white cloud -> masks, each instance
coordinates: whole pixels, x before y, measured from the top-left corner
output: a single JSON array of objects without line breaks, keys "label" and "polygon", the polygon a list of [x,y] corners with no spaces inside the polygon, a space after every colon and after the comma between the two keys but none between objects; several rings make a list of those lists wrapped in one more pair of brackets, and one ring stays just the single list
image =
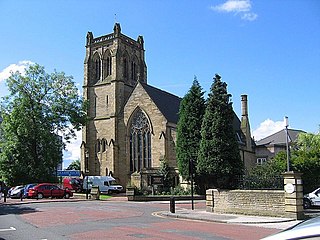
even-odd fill
[{"label": "white cloud", "polygon": [[77,131],[76,134],[76,139],[72,140],[71,141],[70,143],[66,143],[66,148],[64,152],[63,161],[63,168],[66,168],[72,161],[80,159],[80,148],[82,140],[82,131]]},{"label": "white cloud", "polygon": [[253,13],[246,13],[242,15],[241,19],[249,21],[253,21],[259,16],[257,14]]},{"label": "white cloud", "polygon": [[258,15],[255,13],[251,12],[252,5],[251,4],[250,0],[228,0],[224,3],[216,6],[212,6],[211,9],[215,11],[222,12],[240,14],[242,20],[253,21],[256,19],[257,19]]},{"label": "white cloud", "polygon": [[253,130],[252,135],[256,141],[268,136],[277,132],[285,128],[285,124],[284,121],[276,121],[276,122],[270,119],[266,119],[268,120],[263,121],[257,129]]},{"label": "white cloud", "polygon": [[228,1],[220,5],[214,6],[211,8],[214,10],[222,12],[239,12],[250,11],[251,7],[251,4],[249,0],[228,0]]},{"label": "white cloud", "polygon": [[0,72],[0,82],[5,80],[10,77],[11,73],[14,72],[18,71],[22,74],[24,73],[25,69],[28,65],[34,64],[33,62],[28,60],[23,60],[25,61],[20,61],[16,64],[11,64],[7,67],[1,71]]}]

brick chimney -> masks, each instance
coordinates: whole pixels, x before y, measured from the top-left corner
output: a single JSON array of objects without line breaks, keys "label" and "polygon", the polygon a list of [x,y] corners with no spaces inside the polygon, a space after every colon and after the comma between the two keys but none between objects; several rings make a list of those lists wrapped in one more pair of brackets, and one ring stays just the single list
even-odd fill
[{"label": "brick chimney", "polygon": [[253,150],[252,149],[251,134],[249,121],[248,112],[248,104],[247,95],[243,94],[242,96],[241,94],[241,108],[242,112],[241,121],[241,129],[246,139],[245,140],[246,145],[247,149]]}]

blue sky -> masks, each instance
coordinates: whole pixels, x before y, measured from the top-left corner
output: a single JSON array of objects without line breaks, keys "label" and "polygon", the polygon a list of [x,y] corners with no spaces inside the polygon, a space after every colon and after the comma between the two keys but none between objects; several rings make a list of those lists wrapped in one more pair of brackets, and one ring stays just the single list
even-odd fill
[{"label": "blue sky", "polygon": [[[4,80],[11,69],[18,69],[22,71],[26,60],[45,66],[47,73],[56,69],[74,77],[76,83],[82,91],[86,33],[91,30],[95,37],[111,33],[115,22],[120,22],[123,34],[135,39],[140,35],[144,36],[146,61],[148,72],[148,83],[162,89],[182,97],[189,89],[195,75],[205,91],[209,92],[214,74],[219,73],[228,85],[228,92],[232,94],[234,111],[241,117],[240,94],[248,94],[249,114],[252,133],[257,139],[284,128],[283,117],[289,116],[290,128],[299,129],[315,133],[319,131],[320,117],[320,1],[316,0],[237,0],[210,0],[194,1],[182,0],[172,1],[166,0],[158,1],[152,0],[146,1],[93,0],[89,1],[75,0],[0,0],[0,97],[7,94]],[[74,144],[68,145],[68,152],[64,154],[66,162],[78,158],[81,135]]]}]

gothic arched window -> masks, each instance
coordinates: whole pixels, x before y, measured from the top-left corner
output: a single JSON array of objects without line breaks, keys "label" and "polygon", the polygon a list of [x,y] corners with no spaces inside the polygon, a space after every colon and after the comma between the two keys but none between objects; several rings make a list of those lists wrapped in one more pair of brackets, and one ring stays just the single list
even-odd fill
[{"label": "gothic arched window", "polygon": [[93,76],[94,80],[98,81],[99,79],[100,81],[101,73],[101,62],[100,58],[98,54],[95,54],[93,60],[93,74],[94,74]]},{"label": "gothic arched window", "polygon": [[112,73],[112,58],[109,52],[104,58],[103,61],[103,67],[104,77],[107,77],[111,75]]},{"label": "gothic arched window", "polygon": [[109,76],[112,75],[112,57],[110,52],[108,50],[104,56],[103,61],[103,76],[104,78]]},{"label": "gothic arched window", "polygon": [[140,110],[136,111],[132,119],[130,127],[130,172],[135,172],[135,171],[139,172],[143,168],[147,168],[145,169],[151,168],[151,131],[149,123],[147,118],[143,112],[139,109]]},{"label": "gothic arched window", "polygon": [[128,76],[128,62],[127,58],[123,58],[123,72],[124,70],[123,75],[126,80]]},{"label": "gothic arched window", "polygon": [[136,81],[137,71],[137,67],[135,62],[133,60],[131,63],[131,77],[132,81]]}]

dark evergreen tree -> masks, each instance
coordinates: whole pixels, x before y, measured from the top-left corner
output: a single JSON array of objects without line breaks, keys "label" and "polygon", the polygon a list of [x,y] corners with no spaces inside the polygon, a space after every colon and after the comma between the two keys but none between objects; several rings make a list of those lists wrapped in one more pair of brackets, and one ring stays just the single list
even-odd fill
[{"label": "dark evergreen tree", "polygon": [[216,74],[207,100],[207,105],[203,121],[202,123],[200,148],[197,166],[197,172],[201,177],[201,189],[204,190],[210,187],[221,188],[232,188],[236,185],[236,180],[243,171],[243,165],[241,160],[233,124],[234,113],[230,99],[231,95],[227,93],[227,84],[221,81],[221,77]]},{"label": "dark evergreen tree", "polygon": [[196,77],[195,77],[192,85],[189,91],[184,97],[181,102],[179,112],[179,120],[177,126],[177,137],[176,152],[178,168],[181,175],[185,180],[189,180],[189,162],[192,158],[196,162],[197,158],[201,136],[201,126],[203,117],[205,110],[205,104],[204,93]]}]

